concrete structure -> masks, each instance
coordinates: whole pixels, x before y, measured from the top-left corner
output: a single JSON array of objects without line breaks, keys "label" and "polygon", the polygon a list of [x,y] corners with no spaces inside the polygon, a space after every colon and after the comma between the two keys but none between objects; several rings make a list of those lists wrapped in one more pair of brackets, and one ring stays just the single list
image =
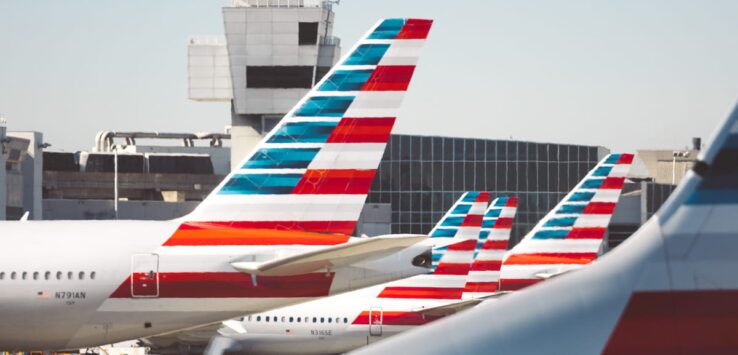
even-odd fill
[{"label": "concrete structure", "polygon": [[674,185],[679,183],[689,169],[691,169],[699,153],[701,146],[701,138],[693,138],[691,149],[675,150],[638,150],[638,155],[648,170],[650,176],[653,177],[653,181],[660,184],[670,184]]},{"label": "concrete structure", "polygon": [[676,185],[656,183],[652,181],[636,181],[632,180],[626,183],[616,209],[611,220],[606,238],[606,247],[605,252],[617,246],[629,237],[657,211],[675,189]]},{"label": "concrete structure", "polygon": [[188,42],[188,98],[197,101],[230,102],[233,98],[233,92],[226,41],[224,36],[191,36]]},{"label": "concrete structure", "polygon": [[40,132],[9,132],[7,136],[28,141],[28,145],[23,158],[20,164],[20,170],[22,190],[21,205],[23,213],[29,212],[28,220],[39,220],[43,219],[42,197],[43,167],[43,149],[47,147],[43,140],[43,134]]},{"label": "concrete structure", "polygon": [[[230,149],[225,147],[225,141],[230,141],[230,135],[226,133],[212,133],[208,132],[192,133],[148,132],[130,132],[100,131],[96,136],[93,152],[112,152],[116,150],[127,153],[184,154],[206,155],[210,157],[214,173],[224,175],[230,173]],[[152,143],[164,141],[169,143],[173,140],[182,142],[180,146],[155,144]],[[152,141],[149,145],[139,144],[142,140]],[[124,141],[118,144],[114,143],[116,139]],[[205,144],[197,144],[203,141]]]},{"label": "concrete structure", "polygon": [[5,158],[6,126],[6,122],[4,118],[0,115],[0,182],[0,220],[6,220],[7,196],[7,186],[6,169],[1,167],[6,167]]},{"label": "concrete structure", "polygon": [[[225,38],[197,36],[191,37],[188,50],[189,60],[189,98],[200,101],[231,101],[232,112],[230,133],[233,138],[231,153],[231,166],[242,160],[244,156],[309,90],[330,68],[340,58],[340,41],[332,36],[333,18],[332,1],[300,0],[235,0],[230,7],[223,7]],[[230,81],[225,78],[227,64]],[[229,87],[233,90],[229,96],[225,90]]]}]

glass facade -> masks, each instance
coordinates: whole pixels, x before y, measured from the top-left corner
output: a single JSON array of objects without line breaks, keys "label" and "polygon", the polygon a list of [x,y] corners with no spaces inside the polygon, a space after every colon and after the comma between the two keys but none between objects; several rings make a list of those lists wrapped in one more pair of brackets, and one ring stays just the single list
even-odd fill
[{"label": "glass facade", "polygon": [[518,241],[606,154],[608,150],[602,147],[499,140],[493,140],[430,136],[392,135],[368,196],[368,203],[390,203],[392,210],[392,233],[427,233],[459,196],[466,191],[490,191],[493,199],[500,196],[515,196],[519,198],[519,206],[511,237],[511,246]]}]

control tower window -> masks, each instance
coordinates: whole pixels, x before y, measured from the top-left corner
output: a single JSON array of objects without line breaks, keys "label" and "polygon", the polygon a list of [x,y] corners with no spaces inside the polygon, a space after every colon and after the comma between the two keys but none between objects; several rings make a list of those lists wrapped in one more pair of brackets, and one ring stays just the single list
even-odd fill
[{"label": "control tower window", "polygon": [[308,89],[312,87],[313,75],[313,66],[246,66],[246,88],[303,88]]},{"label": "control tower window", "polygon": [[300,22],[299,24],[298,45],[313,45],[317,44],[318,28],[318,22]]}]

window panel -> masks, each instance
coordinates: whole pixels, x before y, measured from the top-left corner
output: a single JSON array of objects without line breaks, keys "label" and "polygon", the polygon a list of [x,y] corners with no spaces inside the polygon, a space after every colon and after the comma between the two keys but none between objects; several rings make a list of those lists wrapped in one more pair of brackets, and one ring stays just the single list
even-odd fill
[{"label": "window panel", "polygon": [[593,162],[597,162],[598,161],[597,152],[597,148],[595,147],[589,147],[587,148],[588,152],[588,160]]},{"label": "window panel", "polygon": [[561,191],[561,188],[559,182],[559,175],[558,171],[559,169],[559,165],[556,161],[549,163],[549,171],[550,187],[551,191]]},{"label": "window panel", "polygon": [[411,167],[410,162],[404,161],[398,164],[399,173],[400,181],[399,190],[403,191],[407,191],[411,190],[411,186],[410,171]]},{"label": "window panel", "polygon": [[400,141],[402,140],[403,136],[397,135],[391,135],[389,140],[388,143],[388,149],[390,150],[390,154],[391,160],[400,160]]},{"label": "window panel", "polygon": [[400,142],[400,160],[411,160],[411,143],[412,137],[410,136],[402,136],[402,138]]},{"label": "window panel", "polygon": [[455,163],[449,162],[443,162],[443,191],[455,191],[453,182],[454,178],[453,171],[454,173],[453,164]]},{"label": "window panel", "polygon": [[501,160],[509,160],[508,155],[508,147],[507,142],[503,141],[498,141],[496,145],[497,149],[496,160],[500,161]]},{"label": "window panel", "polygon": [[497,151],[497,141],[488,141],[486,145],[486,159],[489,161],[494,161],[498,160]]},{"label": "window panel", "polygon": [[506,163],[502,162],[496,162],[495,165],[495,180],[496,191],[508,191],[507,186],[506,171]]},{"label": "window panel", "polygon": [[465,147],[464,140],[462,139],[454,139],[453,142],[454,150],[454,154],[453,159],[457,161],[461,161],[464,160],[465,156]]},{"label": "window panel", "polygon": [[318,34],[318,22],[299,22],[298,27],[298,45],[313,45],[317,44]]},{"label": "window panel", "polygon": [[475,146],[476,156],[476,160],[479,161],[483,161],[487,160],[486,154],[486,150],[487,140],[476,140]]},{"label": "window panel", "polygon": [[410,186],[409,190],[411,191],[418,192],[423,190],[423,179],[424,175],[422,174],[421,165],[420,161],[412,161],[408,164],[410,168]]},{"label": "window panel", "polygon": [[425,161],[421,163],[418,179],[420,180],[420,191],[427,191],[432,189],[433,183],[433,166],[431,162]]},{"label": "window panel", "polygon": [[488,191],[498,191],[495,173],[496,169],[495,170],[496,162],[486,162],[485,165],[486,184]]},{"label": "window panel", "polygon": [[518,142],[514,141],[512,141],[507,143],[508,148],[508,156],[507,160],[514,161],[518,160],[519,159],[518,154]]},{"label": "window panel", "polygon": [[527,191],[538,191],[538,174],[537,163],[533,162],[528,162],[527,165],[526,177],[527,183]]},{"label": "window panel", "polygon": [[464,155],[462,159],[469,161],[473,161],[477,159],[476,156],[476,151],[475,140],[471,139],[464,139],[464,144],[465,146],[464,151]]},{"label": "window panel", "polygon": [[558,163],[557,162],[559,191],[569,191],[568,184],[568,170],[567,163]]},{"label": "window panel", "polygon": [[540,162],[538,166],[538,182],[540,191],[550,191],[549,176],[549,164],[546,162]]},{"label": "window panel", "polygon": [[464,185],[465,181],[464,176],[465,171],[464,170],[464,162],[458,161],[453,163],[453,174],[454,178],[452,190],[461,191],[466,190]]},{"label": "window panel", "polygon": [[433,148],[434,137],[422,137],[421,142],[421,146],[420,159],[424,160],[425,161],[431,161],[433,158]]},{"label": "window panel", "polygon": [[589,160],[587,149],[587,147],[581,146],[580,145],[578,149],[579,153],[579,160],[580,162],[584,162]]},{"label": "window panel", "polygon": [[517,162],[513,161],[514,162],[509,162],[506,166],[506,178],[507,178],[506,182],[508,191],[518,191],[517,182]]},{"label": "window panel", "polygon": [[432,191],[441,191],[444,189],[443,182],[443,163],[434,161],[432,164],[432,168],[431,172],[433,176],[432,179]]},{"label": "window panel", "polygon": [[432,149],[433,153],[433,159],[436,161],[440,161],[445,159],[444,140],[442,137],[433,137],[433,145]]},{"label": "window panel", "polygon": [[246,88],[311,88],[313,83],[313,66],[246,66]]},{"label": "window panel", "polygon": [[487,164],[483,162],[478,161],[474,163],[475,167],[474,172],[475,170],[475,189],[479,191],[491,191],[491,188],[487,179],[486,170],[486,166]]},{"label": "window panel", "polygon": [[[517,163],[518,174],[517,172],[517,191],[527,191],[528,189],[527,185],[528,179],[527,169],[528,167],[528,163],[524,161],[521,161]],[[520,147],[522,148],[524,145],[521,144]]]},{"label": "window panel", "polygon": [[469,191],[478,191],[477,185],[475,182],[476,173],[475,175],[475,163],[472,161],[468,161],[464,163],[464,173],[465,179],[464,190]]}]

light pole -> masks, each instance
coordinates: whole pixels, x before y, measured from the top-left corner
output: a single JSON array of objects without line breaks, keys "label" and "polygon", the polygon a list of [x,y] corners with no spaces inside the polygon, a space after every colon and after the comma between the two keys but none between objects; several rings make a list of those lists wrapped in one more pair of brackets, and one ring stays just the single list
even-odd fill
[{"label": "light pole", "polygon": [[672,174],[672,185],[676,185],[676,161],[677,157],[685,158],[689,156],[689,151],[673,151],[673,155]]},{"label": "light pole", "polygon": [[118,201],[119,197],[118,184],[118,157],[117,146],[113,146],[114,160],[114,214],[116,221],[118,218]]}]

